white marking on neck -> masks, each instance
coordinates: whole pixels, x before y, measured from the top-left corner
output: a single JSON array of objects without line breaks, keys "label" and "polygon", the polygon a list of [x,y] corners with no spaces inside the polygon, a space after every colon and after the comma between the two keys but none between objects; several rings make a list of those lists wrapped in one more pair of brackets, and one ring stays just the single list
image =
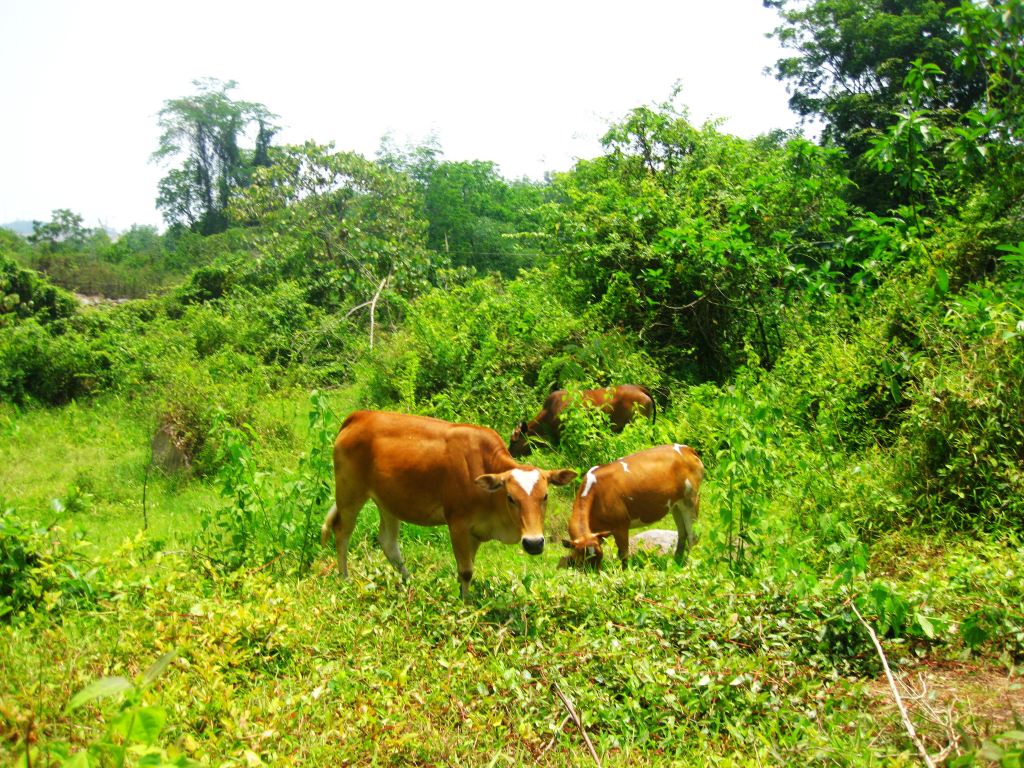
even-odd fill
[{"label": "white marking on neck", "polygon": [[597,480],[595,472],[598,467],[594,466],[586,473],[586,481],[584,489],[580,497],[586,497],[589,493],[594,485],[596,484]]},{"label": "white marking on neck", "polygon": [[682,455],[682,449],[687,448],[688,448],[688,446],[684,444],[674,444],[673,447],[674,450],[681,455]]},{"label": "white marking on neck", "polygon": [[686,478],[684,486],[687,493],[691,492],[693,487],[691,482],[689,478]]},{"label": "white marking on neck", "polygon": [[619,461],[622,466],[624,470],[624,472],[628,473],[630,471],[628,465],[625,461]]},{"label": "white marking on neck", "polygon": [[513,479],[520,485],[527,495],[530,495],[542,475],[539,470],[528,470],[514,469],[510,471]]}]

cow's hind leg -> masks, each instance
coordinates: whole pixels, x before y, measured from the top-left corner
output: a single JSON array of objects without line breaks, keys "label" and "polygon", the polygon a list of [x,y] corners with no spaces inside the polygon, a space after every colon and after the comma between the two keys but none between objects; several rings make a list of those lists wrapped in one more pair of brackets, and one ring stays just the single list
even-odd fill
[{"label": "cow's hind leg", "polygon": [[404,563],[398,543],[398,538],[400,523],[398,518],[380,508],[380,528],[378,538],[380,546],[390,563],[401,575],[403,582],[407,581],[410,575]]},{"label": "cow's hind leg", "polygon": [[336,502],[327,515],[322,528],[322,538],[325,542],[331,530],[334,534],[339,574],[344,578],[348,577],[347,558],[350,539],[354,530],[359,511],[367,499],[366,494],[352,493],[346,493],[338,491],[336,495]]},{"label": "cow's hind leg", "polygon": [[672,506],[672,512],[677,530],[677,542],[674,556],[677,562],[685,562],[688,550],[692,548],[696,541],[695,527],[696,517],[696,510],[683,499]]}]

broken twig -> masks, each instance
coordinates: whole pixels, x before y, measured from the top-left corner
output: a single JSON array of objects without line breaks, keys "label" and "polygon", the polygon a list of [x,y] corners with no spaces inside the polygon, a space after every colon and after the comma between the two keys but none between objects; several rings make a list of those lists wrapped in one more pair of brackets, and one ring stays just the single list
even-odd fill
[{"label": "broken twig", "polygon": [[879,640],[874,630],[861,614],[852,600],[848,602],[855,614],[867,631],[872,641],[883,666],[893,697],[898,708],[905,728],[911,740],[914,744],[926,768],[934,768],[934,763],[923,743],[918,736],[897,688],[894,678]]},{"label": "broken twig", "polygon": [[602,764],[590,739],[584,728],[580,718],[572,703],[561,690],[556,682],[551,682],[551,689],[558,697],[580,732],[585,742],[596,765],[600,768]]}]

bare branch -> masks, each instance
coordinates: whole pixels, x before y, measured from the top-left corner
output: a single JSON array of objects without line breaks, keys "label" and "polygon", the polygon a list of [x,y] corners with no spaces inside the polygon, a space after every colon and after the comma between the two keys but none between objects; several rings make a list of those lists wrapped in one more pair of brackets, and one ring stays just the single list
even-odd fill
[{"label": "bare branch", "polygon": [[551,689],[558,697],[581,734],[585,742],[596,765],[600,768],[602,764],[590,739],[584,728],[580,718],[572,703],[561,690],[556,682],[551,682]]},{"label": "bare branch", "polygon": [[874,630],[861,614],[852,600],[848,603],[855,614],[867,631],[872,641],[883,666],[893,697],[898,708],[905,728],[911,740],[915,746],[926,768],[934,768],[935,764],[918,736],[897,688],[895,681],[882,647]]}]

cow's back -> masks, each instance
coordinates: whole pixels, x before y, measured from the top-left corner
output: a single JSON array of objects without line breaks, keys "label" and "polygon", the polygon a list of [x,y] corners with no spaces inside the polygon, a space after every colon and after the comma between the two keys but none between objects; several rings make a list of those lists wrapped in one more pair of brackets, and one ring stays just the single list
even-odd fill
[{"label": "cow's back", "polygon": [[667,512],[666,502],[686,501],[691,503],[696,499],[703,476],[703,466],[695,451],[684,445],[653,447],[596,468],[591,491],[594,496],[590,512],[592,525],[599,527],[606,524],[612,525],[622,512],[627,513],[632,525],[651,523],[662,518]]},{"label": "cow's back", "polygon": [[497,433],[485,427],[450,423],[428,417],[384,412],[356,411],[345,420],[334,444],[335,479],[339,489],[351,488],[354,493],[361,490],[379,505],[407,522],[423,525],[439,525],[445,523],[444,508],[486,502],[486,493],[473,483],[475,478],[488,472],[508,468],[501,459],[506,456],[508,465],[513,463]]}]

